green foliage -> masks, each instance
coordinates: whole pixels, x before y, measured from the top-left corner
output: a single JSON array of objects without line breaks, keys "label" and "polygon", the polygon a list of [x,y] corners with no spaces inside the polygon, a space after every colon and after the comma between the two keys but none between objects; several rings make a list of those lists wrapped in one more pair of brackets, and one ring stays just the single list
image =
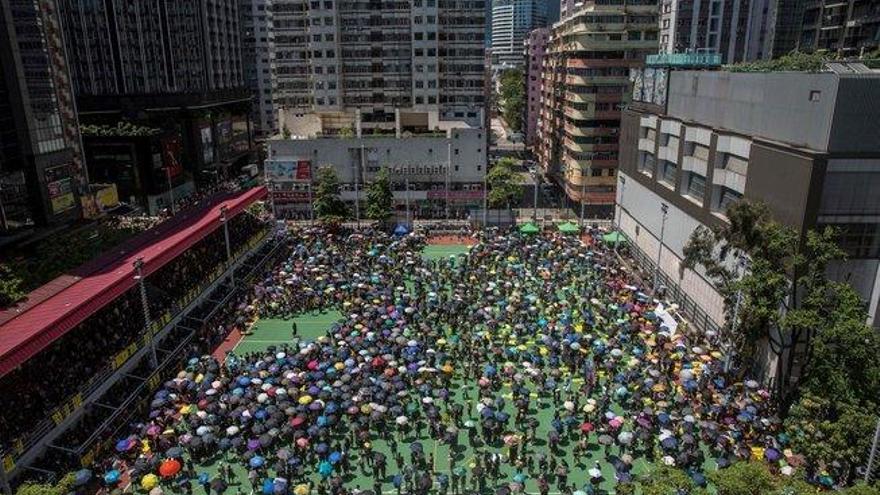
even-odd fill
[{"label": "green foliage", "polygon": [[23,282],[10,266],[0,263],[0,308],[5,308],[15,303],[24,297],[27,293],[21,287]]},{"label": "green foliage", "polygon": [[717,495],[763,495],[771,492],[775,487],[775,480],[764,463],[756,462],[737,462],[727,468],[709,473],[709,480],[715,488]]},{"label": "green foliage", "polygon": [[282,135],[283,139],[290,139],[291,135],[291,133],[287,126],[286,125],[282,127]]},{"label": "green foliage", "polygon": [[109,125],[80,125],[80,131],[83,136],[127,137],[152,136],[162,133],[161,129],[132,123],[125,121],[119,121],[115,126]]},{"label": "green foliage", "polygon": [[[854,479],[856,467],[864,463],[870,449],[872,437],[871,433],[877,422],[877,406],[855,404],[844,401],[840,402],[805,392],[791,409],[785,425],[792,438],[792,447],[808,459],[810,469],[819,471],[823,466],[839,481],[846,482]],[[827,391],[828,395],[837,395],[845,391],[836,389]]]},{"label": "green foliage", "polygon": [[392,214],[393,202],[393,195],[387,169],[383,167],[373,180],[369,185],[367,191],[367,198],[366,213],[367,217],[373,220],[384,222],[388,220]]},{"label": "green foliage", "polygon": [[503,158],[496,163],[488,173],[486,179],[489,189],[487,200],[491,208],[509,208],[512,203],[519,200],[523,193],[522,188],[518,181],[513,169],[516,162],[510,158]]},{"label": "green foliage", "polygon": [[639,479],[638,483],[640,486],[642,495],[695,495],[704,493],[704,491],[698,488],[688,475],[682,470],[663,465],[659,467],[648,474]]},{"label": "green foliage", "polygon": [[880,487],[873,485],[868,485],[861,483],[858,484],[840,491],[840,495],[880,495]]},{"label": "green foliage", "polygon": [[[0,293],[8,292],[9,287],[13,287],[18,291],[25,293],[35,289],[70,270],[79,266],[129,238],[155,225],[159,219],[146,217],[141,218],[108,217],[86,227],[54,235],[4,254],[8,260],[4,268],[0,267]],[[5,306],[0,301],[0,307]]]},{"label": "green foliage", "polygon": [[808,53],[793,51],[793,52],[771,60],[761,60],[750,62],[742,62],[724,67],[731,72],[770,72],[785,71],[808,72],[818,72],[822,71],[825,63],[833,58],[826,53]]},{"label": "green foliage", "polygon": [[347,216],[347,207],[340,197],[339,182],[334,168],[329,166],[323,166],[318,168],[315,183],[315,190],[313,206],[316,217],[322,221],[334,223],[339,221]]},{"label": "green foliage", "polygon": [[502,115],[507,124],[514,131],[521,131],[523,122],[523,114],[525,107],[525,80],[523,71],[520,69],[512,69],[502,72],[499,77],[500,95],[499,103]]},{"label": "green foliage", "polygon": [[19,486],[15,492],[16,495],[66,495],[74,489],[75,473],[69,473],[55,484],[43,483],[25,483]]},{"label": "green foliage", "polygon": [[339,137],[346,138],[350,138],[354,136],[355,135],[354,131],[351,127],[347,126],[339,129],[338,134]]},{"label": "green foliage", "polygon": [[776,490],[771,493],[774,495],[814,495],[820,492],[820,488],[809,483],[800,477],[791,477],[780,480],[780,481]]}]

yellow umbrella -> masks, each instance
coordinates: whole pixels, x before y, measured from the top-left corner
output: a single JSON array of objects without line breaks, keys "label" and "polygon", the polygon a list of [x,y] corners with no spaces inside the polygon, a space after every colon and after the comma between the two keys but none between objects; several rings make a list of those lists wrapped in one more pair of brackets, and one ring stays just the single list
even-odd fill
[{"label": "yellow umbrella", "polygon": [[151,473],[144,476],[141,480],[141,487],[146,490],[150,490],[158,485],[159,480],[157,475]]},{"label": "yellow umbrella", "polygon": [[298,403],[302,405],[306,405],[310,404],[313,400],[311,396],[307,395],[303,395],[298,399]]},{"label": "yellow umbrella", "polygon": [[310,491],[309,486],[306,484],[300,484],[295,487],[293,491],[295,495],[308,495]]}]

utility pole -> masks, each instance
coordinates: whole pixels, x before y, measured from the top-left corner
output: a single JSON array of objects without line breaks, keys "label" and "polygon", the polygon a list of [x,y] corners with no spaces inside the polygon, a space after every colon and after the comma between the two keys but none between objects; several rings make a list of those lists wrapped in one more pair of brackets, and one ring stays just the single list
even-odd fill
[{"label": "utility pole", "polygon": [[488,190],[487,186],[488,186],[487,180],[488,170],[484,173],[483,182],[483,218],[482,225],[484,229],[487,227],[487,221],[488,199]]},{"label": "utility pole", "polygon": [[533,171],[533,206],[533,222],[537,225],[537,209],[538,199],[539,175],[536,167]]},{"label": "utility pole", "polygon": [[626,179],[624,176],[619,176],[621,184],[621,190],[620,201],[617,209],[620,210],[619,216],[615,210],[615,227],[616,237],[614,245],[614,251],[617,255],[621,232],[622,211],[625,191]]},{"label": "utility pole", "polygon": [[145,334],[149,340],[150,350],[150,358],[153,368],[158,368],[158,360],[155,343],[155,335],[152,334],[152,323],[143,272],[143,268],[144,262],[143,257],[139,257],[133,263],[135,270],[135,279],[139,285],[144,321]]},{"label": "utility pole", "polygon": [[[586,184],[589,176],[591,175],[591,163],[590,161],[586,168],[587,169],[581,168],[581,193],[580,226],[583,228],[585,217],[586,193]],[[586,170],[586,175],[584,172]]]},{"label": "utility pole", "polygon": [[354,172],[355,198],[355,209],[356,215],[357,227],[360,228],[360,209],[359,186],[359,173],[365,159],[365,149],[363,143],[361,145],[360,161],[356,164]]},{"label": "utility pole", "polygon": [[450,176],[452,164],[452,144],[450,141],[448,144],[448,157],[446,169],[445,180],[445,218],[447,222],[449,221],[450,209],[449,210],[450,194]]},{"label": "utility pole", "polygon": [[659,240],[658,251],[655,269],[652,289],[654,294],[656,295],[659,282],[659,275],[661,259],[665,230],[665,226],[668,213],[668,205],[665,203],[661,203],[662,220],[661,225],[660,239]]},{"label": "utility pole", "polygon": [[410,188],[409,184],[408,175],[405,175],[405,186],[406,190],[405,193],[406,215],[407,228],[411,230],[412,229],[411,225],[410,214]]},{"label": "utility pole", "polygon": [[[227,205],[220,206],[220,222],[222,223],[224,230],[225,244],[228,264],[231,266],[233,261],[230,242],[227,213]],[[234,268],[231,272],[231,279],[233,286],[235,283],[235,272]]]}]

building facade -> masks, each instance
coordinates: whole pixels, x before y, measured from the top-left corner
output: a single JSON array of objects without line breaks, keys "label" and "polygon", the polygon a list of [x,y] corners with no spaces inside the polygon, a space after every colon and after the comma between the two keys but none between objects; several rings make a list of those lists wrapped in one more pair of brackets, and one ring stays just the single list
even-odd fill
[{"label": "building facade", "polygon": [[524,42],[525,71],[524,71],[526,95],[526,104],[524,110],[526,114],[524,120],[525,126],[525,141],[527,146],[533,146],[537,138],[537,124],[541,106],[542,73],[544,57],[550,33],[549,28],[539,28],[529,32]]},{"label": "building facade", "polygon": [[280,217],[307,219],[311,217],[312,181],[318,167],[329,166],[334,168],[341,184],[341,198],[349,203],[351,217],[355,214],[354,202],[357,197],[361,204],[361,218],[365,218],[366,187],[383,168],[387,169],[392,183],[395,207],[398,219],[403,220],[409,210],[409,219],[428,218],[466,218],[469,211],[481,208],[484,200],[483,190],[487,156],[485,131],[481,129],[455,129],[438,136],[386,137],[344,137],[301,139],[274,139],[268,141],[269,155],[266,163],[267,175],[271,185],[271,196]]},{"label": "building facade", "polygon": [[535,150],[542,172],[561,187],[572,202],[584,204],[585,214],[592,216],[610,216],[613,210],[618,154],[618,138],[621,108],[630,98],[629,70],[643,64],[646,56],[657,51],[658,5],[650,0],[625,1],[618,0],[587,3],[552,28],[544,60],[541,106],[537,127],[538,144]]},{"label": "building facade", "polygon": [[635,248],[654,263],[659,256],[662,279],[689,298],[717,327],[724,323],[722,298],[701,270],[682,270],[683,248],[697,226],[723,225],[727,206],[741,199],[766,203],[777,220],[800,231],[831,226],[841,229],[841,247],[847,252],[848,260],[834,263],[828,276],[851,283],[865,300],[871,323],[877,327],[880,295],[880,195],[880,144],[876,132],[876,121],[880,114],[880,75],[821,73],[748,73],[672,71],[657,85],[658,76],[637,88],[631,106],[624,111],[621,135],[621,167],[618,186],[616,220]]},{"label": "building facade", "polygon": [[402,128],[406,132],[429,132],[457,125],[482,126],[484,102],[485,4],[484,0],[388,0],[376,1],[354,0],[274,0],[275,80],[273,97],[282,134],[301,137],[347,134],[357,127],[366,133],[390,133]]},{"label": "building facade", "polygon": [[278,130],[276,113],[274,109],[272,85],[272,68],[274,64],[274,29],[272,7],[272,0],[241,0],[240,7],[242,34],[242,60],[244,81],[254,96],[251,118],[255,128],[255,136],[262,137],[274,135]]},{"label": "building facade", "polygon": [[80,217],[79,195],[88,183],[81,156],[78,123],[55,3],[51,0],[0,0],[0,234],[24,227],[65,222]]},{"label": "building facade", "polygon": [[492,67],[494,71],[523,67],[522,45],[529,34],[533,29],[547,27],[548,13],[547,0],[492,0],[492,37],[491,41]]},{"label": "building facade", "polygon": [[803,0],[660,0],[660,53],[718,53],[725,64],[778,57],[796,49],[800,28]]},{"label": "building facade", "polygon": [[799,48],[804,51],[821,50],[847,57],[859,57],[880,47],[880,2],[847,0],[842,1],[820,0],[807,1],[803,8],[803,20]]},{"label": "building facade", "polygon": [[[182,136],[183,162],[186,172],[198,181],[208,183],[237,173],[236,168],[245,164],[251,151],[252,127],[250,123],[251,95],[245,85],[242,58],[242,32],[239,0],[214,0],[134,2],[123,0],[84,2],[76,0],[58,0],[59,12],[63,20],[64,38],[80,119],[86,124],[114,126],[124,121],[177,133]],[[242,134],[248,136],[245,147],[240,146]]]}]

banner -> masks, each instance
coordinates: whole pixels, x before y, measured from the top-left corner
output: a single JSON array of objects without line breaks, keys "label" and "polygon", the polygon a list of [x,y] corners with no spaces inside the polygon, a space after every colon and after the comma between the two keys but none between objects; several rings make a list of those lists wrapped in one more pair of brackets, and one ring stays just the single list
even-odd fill
[{"label": "banner", "polygon": [[162,158],[162,163],[168,175],[172,178],[176,177],[182,173],[183,168],[180,162],[180,157],[182,146],[180,136],[174,135],[161,138]]},{"label": "banner", "polygon": [[269,181],[274,182],[309,182],[311,179],[311,162],[307,160],[301,160],[297,161],[278,161],[266,162],[266,168]]},{"label": "banner", "polygon": [[48,194],[52,208],[53,213],[57,214],[69,210],[75,206],[75,197],[73,193],[72,180],[68,178],[56,181],[47,183]]},{"label": "banner", "polygon": [[310,161],[302,160],[297,162],[296,181],[311,181],[311,165]]},{"label": "banner", "polygon": [[[466,191],[459,190],[455,191],[449,191],[449,200],[478,200],[483,198],[483,191],[478,190],[476,191]],[[441,200],[446,199],[446,192],[442,190],[434,190],[430,191],[427,191],[427,198],[430,200]]]}]

